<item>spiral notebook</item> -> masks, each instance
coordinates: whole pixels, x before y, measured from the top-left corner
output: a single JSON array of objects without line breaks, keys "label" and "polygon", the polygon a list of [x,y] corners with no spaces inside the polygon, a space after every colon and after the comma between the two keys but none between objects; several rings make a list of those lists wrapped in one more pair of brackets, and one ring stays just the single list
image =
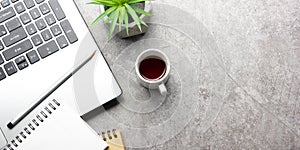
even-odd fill
[{"label": "spiral notebook", "polygon": [[20,131],[18,131],[19,135],[16,135],[14,139],[10,139],[9,145],[2,150],[68,150],[103,150],[108,146],[103,140],[99,139],[98,135],[94,132],[91,129],[83,120],[69,109],[68,106],[56,100],[51,100],[49,101],[45,101],[34,110],[28,117],[32,118],[30,122]]},{"label": "spiral notebook", "polygon": [[114,129],[111,131],[103,132],[100,134],[99,134],[102,138],[108,145],[108,149],[106,150],[125,150],[125,148],[122,137],[121,132],[118,130]]}]

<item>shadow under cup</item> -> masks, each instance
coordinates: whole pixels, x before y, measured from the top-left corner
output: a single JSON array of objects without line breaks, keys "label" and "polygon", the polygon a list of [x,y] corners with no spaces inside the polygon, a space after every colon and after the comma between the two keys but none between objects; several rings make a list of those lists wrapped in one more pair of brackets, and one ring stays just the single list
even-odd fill
[{"label": "shadow under cup", "polygon": [[165,95],[167,92],[165,85],[169,77],[170,69],[170,62],[166,54],[159,50],[155,49],[150,49],[141,53],[138,57],[136,61],[135,68],[138,79],[141,84],[145,87],[151,89],[159,89],[162,95]]}]

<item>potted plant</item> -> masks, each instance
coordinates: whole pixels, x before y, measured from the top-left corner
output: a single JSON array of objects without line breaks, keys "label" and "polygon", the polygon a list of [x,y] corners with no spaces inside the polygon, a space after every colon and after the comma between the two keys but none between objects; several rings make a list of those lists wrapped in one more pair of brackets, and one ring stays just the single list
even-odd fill
[{"label": "potted plant", "polygon": [[152,8],[152,6],[150,2],[150,0],[94,0],[88,3],[89,4],[100,5],[100,9],[101,13],[91,24],[90,27],[94,26],[98,22],[103,19],[104,20],[104,24],[109,24],[110,26],[109,32],[109,36],[108,38],[110,39],[114,32],[117,25],[119,28],[117,35],[118,35],[122,38],[126,38],[144,33],[148,30],[148,25],[145,23],[149,21],[149,17],[153,15],[150,12]]}]

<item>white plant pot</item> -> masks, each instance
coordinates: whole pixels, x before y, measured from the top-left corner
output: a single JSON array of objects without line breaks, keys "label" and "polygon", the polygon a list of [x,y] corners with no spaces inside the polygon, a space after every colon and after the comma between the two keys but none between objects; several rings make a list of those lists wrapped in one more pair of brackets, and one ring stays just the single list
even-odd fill
[{"label": "white plant pot", "polygon": [[[122,26],[121,30],[120,32],[118,26],[116,26],[114,33],[115,34],[122,38],[126,38],[142,34],[146,32],[147,32],[148,28],[147,26],[141,25],[141,31],[138,27],[135,22],[132,22],[128,24],[129,28],[128,29],[128,34],[127,34],[125,26]],[[152,2],[150,1],[146,1],[145,4],[144,10],[147,12],[151,13],[152,11]],[[148,23],[150,19],[150,16],[141,15],[140,17],[148,26],[147,22]],[[101,5],[100,8],[100,12],[101,14],[106,11],[105,10],[104,6]],[[108,17],[106,15],[103,19],[104,22]],[[111,23],[109,23],[111,22],[107,23],[110,28]]]}]

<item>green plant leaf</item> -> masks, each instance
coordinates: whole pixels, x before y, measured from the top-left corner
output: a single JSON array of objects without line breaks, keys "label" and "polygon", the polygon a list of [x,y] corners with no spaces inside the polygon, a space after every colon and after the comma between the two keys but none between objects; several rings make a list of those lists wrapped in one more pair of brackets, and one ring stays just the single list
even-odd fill
[{"label": "green plant leaf", "polygon": [[88,2],[87,4],[101,5],[105,6],[109,6],[110,7],[114,5],[106,4],[99,2],[94,1],[92,2]]},{"label": "green plant leaf", "polygon": [[143,10],[143,9],[136,7],[131,6],[131,4],[133,4],[141,2],[149,1],[151,0],[94,0],[88,3],[89,4],[101,5],[109,7],[105,12],[101,14],[91,23],[90,27],[94,26],[97,23],[106,16],[107,16],[107,18],[104,22],[104,24],[111,22],[110,27],[108,41],[111,38],[116,26],[119,26],[119,31],[121,31],[124,25],[128,36],[129,34],[129,18],[128,20],[129,15],[132,17],[135,23],[142,32],[142,25],[148,26],[147,25],[137,14],[140,14],[148,16],[152,16],[152,14]]},{"label": "green plant leaf", "polygon": [[121,7],[120,12],[120,17],[122,17],[122,23],[124,26],[125,19],[125,15],[127,12],[126,13],[126,8],[125,7]]},{"label": "green plant leaf", "polygon": [[114,18],[115,12],[112,12],[104,22],[104,24],[106,24],[113,20]]},{"label": "green plant leaf", "polygon": [[119,28],[119,32],[120,32],[122,27],[123,17],[122,17],[120,12],[119,11],[118,24]]},{"label": "green plant leaf", "polygon": [[112,14],[108,16],[108,17],[104,22],[104,24],[106,24],[113,20],[113,16],[115,15]]},{"label": "green plant leaf", "polygon": [[136,4],[136,3],[148,1],[149,0],[129,0],[127,4],[130,4],[128,5],[132,4]]},{"label": "green plant leaf", "polygon": [[114,30],[116,26],[117,21],[118,21],[120,9],[120,6],[119,9],[118,7],[114,13],[113,19],[111,24],[110,27],[109,35],[108,39],[110,39]]},{"label": "green plant leaf", "polygon": [[147,27],[149,26],[140,18],[139,19],[141,23],[142,24]]},{"label": "green plant leaf", "polygon": [[121,0],[122,5],[123,4],[128,2],[128,0]]},{"label": "green plant leaf", "polygon": [[115,11],[113,12],[109,15],[108,14],[108,18],[104,21],[104,24],[106,24],[114,19],[114,16],[116,12]]},{"label": "green plant leaf", "polygon": [[103,5],[99,2],[93,1],[91,2],[86,3],[88,4],[92,4],[99,5]]},{"label": "green plant leaf", "polygon": [[151,13],[147,12],[140,8],[133,6],[132,7],[137,13],[146,15],[147,16],[153,16]]},{"label": "green plant leaf", "polygon": [[127,7],[128,12],[131,16],[137,25],[140,30],[141,31],[142,31],[141,27],[141,23],[138,16],[137,15],[133,8],[127,4],[125,4],[126,9]]},{"label": "green plant leaf", "polygon": [[126,11],[126,10],[125,8],[124,13],[125,11],[124,16],[125,14],[124,18],[125,26],[127,35],[129,35],[129,28],[128,19],[128,15]]},{"label": "green plant leaf", "polygon": [[116,3],[117,5],[121,5],[122,4],[122,0],[110,0]]},{"label": "green plant leaf", "polygon": [[107,6],[115,6],[118,4],[114,2],[109,0],[94,0],[94,1],[87,3],[90,4],[102,5]]},{"label": "green plant leaf", "polygon": [[124,25],[125,17],[126,12],[127,14],[126,9],[125,7],[121,7],[120,11],[119,22],[119,31],[121,31],[122,24],[123,25]]},{"label": "green plant leaf", "polygon": [[115,6],[113,7],[112,7],[107,10],[96,18],[91,24],[89,27],[91,28],[92,27],[97,23],[104,17],[108,15],[117,9],[117,7]]}]

